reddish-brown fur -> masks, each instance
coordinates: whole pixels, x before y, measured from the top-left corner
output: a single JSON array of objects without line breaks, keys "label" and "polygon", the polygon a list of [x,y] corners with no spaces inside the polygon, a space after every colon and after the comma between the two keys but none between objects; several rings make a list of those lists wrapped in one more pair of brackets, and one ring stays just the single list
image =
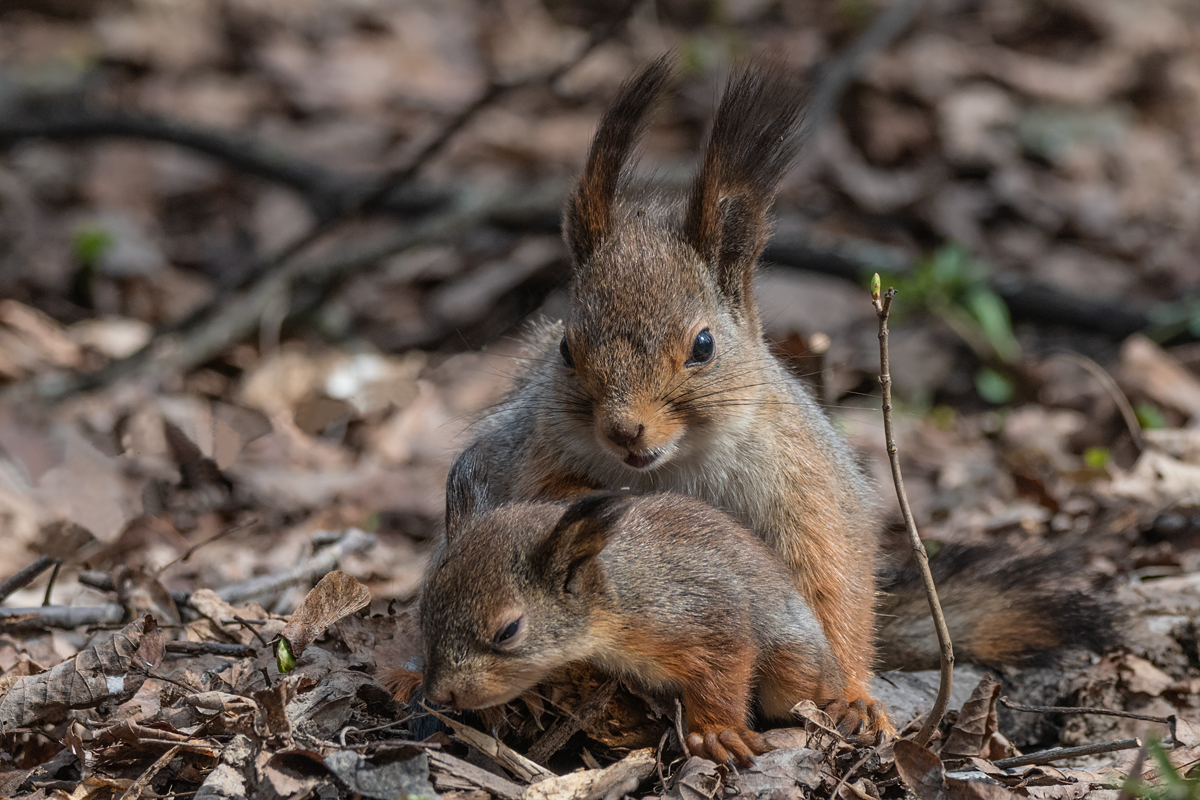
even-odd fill
[{"label": "reddish-brown fur", "polygon": [[[534,686],[552,671],[581,660],[655,692],[682,695],[694,752],[722,761],[731,758],[744,764],[765,745],[749,728],[754,687],[762,690],[766,717],[787,719],[794,704],[807,699],[826,706],[842,697],[841,671],[821,629],[782,564],[763,543],[728,516],[689,497],[677,495],[630,496],[610,493],[588,495],[571,504],[515,503],[490,507],[485,489],[487,477],[472,447],[452,470],[448,494],[448,546],[428,575],[422,601],[421,625],[426,646],[426,695],[435,702],[473,709],[506,702]],[[498,632],[510,631],[499,647]]]}]

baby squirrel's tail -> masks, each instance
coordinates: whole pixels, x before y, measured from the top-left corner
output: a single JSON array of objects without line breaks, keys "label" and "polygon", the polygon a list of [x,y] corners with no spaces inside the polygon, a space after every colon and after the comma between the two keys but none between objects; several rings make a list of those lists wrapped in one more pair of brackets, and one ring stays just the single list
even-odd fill
[{"label": "baby squirrel's tail", "polygon": [[[1098,651],[1112,638],[1117,616],[1116,605],[1096,582],[1084,575],[1078,552],[1063,548],[1034,554],[1014,554],[1010,548],[997,545],[941,545],[929,561],[954,649],[956,662],[992,666],[1035,666],[1049,662],[1063,648],[1082,647]],[[877,637],[880,669],[936,669],[939,664],[939,648],[920,572],[914,558],[881,577]]]}]

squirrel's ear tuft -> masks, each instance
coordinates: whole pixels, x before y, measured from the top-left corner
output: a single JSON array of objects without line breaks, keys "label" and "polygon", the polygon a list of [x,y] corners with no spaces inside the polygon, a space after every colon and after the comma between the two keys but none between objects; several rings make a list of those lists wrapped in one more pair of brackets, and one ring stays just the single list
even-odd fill
[{"label": "squirrel's ear tuft", "polygon": [[572,593],[580,588],[578,578],[587,564],[604,549],[625,508],[629,495],[615,492],[601,492],[590,494],[575,502],[566,510],[546,539],[534,554],[535,567],[550,581]]},{"label": "squirrel's ear tuft", "polygon": [[763,60],[740,67],[729,77],[706,145],[703,164],[690,192],[683,234],[711,269],[723,295],[744,319],[756,322],[752,291],[753,272],[759,256],[769,237],[770,225],[769,215],[779,184],[800,147],[800,124],[804,95],[801,78],[779,61]]},{"label": "squirrel's ear tuft", "polygon": [[664,55],[653,61],[621,86],[613,103],[602,117],[588,153],[586,164],[577,186],[568,199],[563,220],[564,238],[578,266],[584,264],[611,229],[612,211],[618,186],[632,150],[646,125],[648,112],[661,95],[674,70],[672,55]]},{"label": "squirrel's ear tuft", "polygon": [[446,538],[449,543],[470,518],[487,510],[487,474],[486,465],[481,455],[481,444],[477,442],[462,452],[453,463],[447,479],[446,496]]}]

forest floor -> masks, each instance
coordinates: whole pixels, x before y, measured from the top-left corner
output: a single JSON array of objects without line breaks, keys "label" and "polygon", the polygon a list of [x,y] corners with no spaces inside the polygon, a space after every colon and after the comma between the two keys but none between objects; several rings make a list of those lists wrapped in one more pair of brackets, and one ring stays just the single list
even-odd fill
[{"label": "forest floor", "polygon": [[[1125,775],[1142,773],[1142,792],[1200,792],[1180,778],[1200,762],[1200,11],[1189,0],[971,0],[719,3],[505,0],[17,0],[0,11],[0,580],[39,562],[43,568],[0,601],[0,797],[441,796],[458,800],[640,796],[921,796],[1117,797]],[[855,748],[808,719],[772,735],[780,749],[739,773],[685,757],[671,735],[673,708],[585,704],[589,691],[564,691],[416,742],[419,727],[377,682],[376,667],[403,660],[412,627],[409,611],[444,510],[444,476],[478,414],[501,397],[515,372],[524,320],[566,315],[567,254],[558,234],[558,211],[605,103],[631,69],[670,48],[679,53],[680,83],[647,134],[640,172],[682,186],[694,168],[722,72],[744,54],[772,50],[814,77],[807,146],[779,193],[776,233],[757,287],[768,338],[820,395],[839,428],[870,463],[888,519],[887,551],[904,550],[881,427],[876,324],[865,279],[878,270],[899,290],[892,335],[899,454],[921,537],[935,543],[1007,543],[1015,552],[1073,550],[1124,616],[1111,648],[1033,670],[960,670],[953,709],[930,750],[904,744]],[[1023,752],[1118,742],[1123,749],[1044,765],[996,765]],[[295,673],[280,675],[270,642],[290,624],[313,638]],[[1126,716],[1013,711],[999,697],[1037,707],[1100,707]],[[325,585],[295,614],[318,579],[335,567],[358,582]]]}]

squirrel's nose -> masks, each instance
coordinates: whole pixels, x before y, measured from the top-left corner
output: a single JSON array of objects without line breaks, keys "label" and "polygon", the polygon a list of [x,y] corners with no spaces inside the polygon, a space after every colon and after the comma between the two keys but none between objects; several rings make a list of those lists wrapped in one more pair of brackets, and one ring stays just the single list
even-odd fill
[{"label": "squirrel's nose", "polygon": [[643,433],[644,429],[644,425],[640,423],[630,422],[616,422],[611,424],[607,431],[607,436],[612,442],[621,447],[629,447],[633,445]]}]

